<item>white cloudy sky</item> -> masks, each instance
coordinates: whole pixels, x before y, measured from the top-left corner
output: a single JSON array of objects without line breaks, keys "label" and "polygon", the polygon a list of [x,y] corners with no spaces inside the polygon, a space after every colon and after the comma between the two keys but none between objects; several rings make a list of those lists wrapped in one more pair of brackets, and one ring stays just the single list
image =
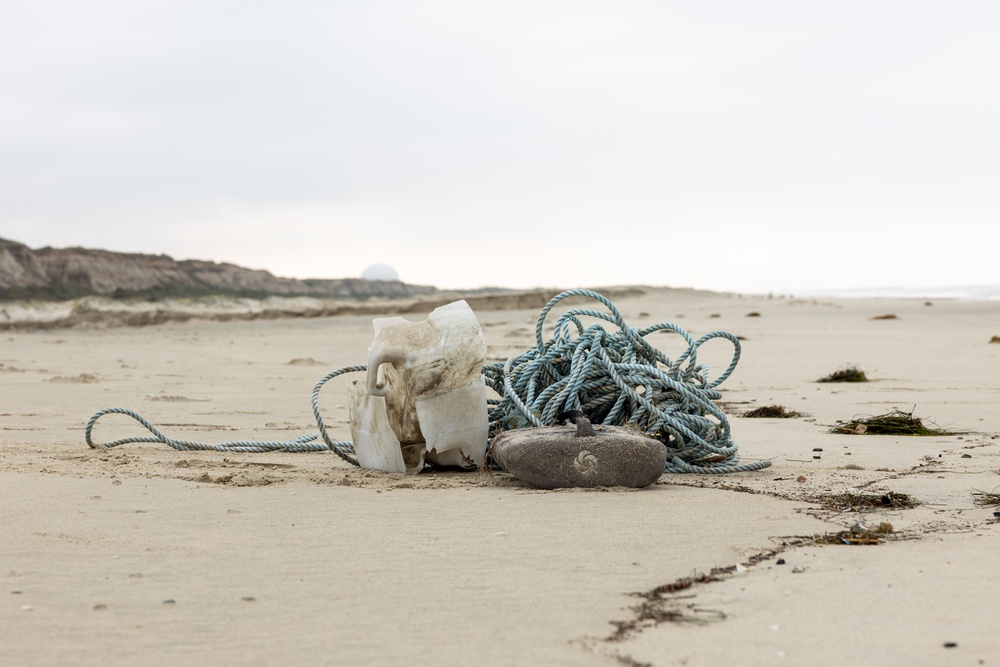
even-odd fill
[{"label": "white cloudy sky", "polygon": [[35,247],[76,245],[228,261],[300,278],[357,276],[371,262],[389,262],[406,282],[443,286],[573,286],[639,283],[744,291],[782,291],[895,285],[917,287],[1000,283],[996,254],[1000,231],[1000,3],[989,0],[841,0],[837,2],[710,0],[522,1],[428,1],[5,0],[0,6],[0,235]]}]

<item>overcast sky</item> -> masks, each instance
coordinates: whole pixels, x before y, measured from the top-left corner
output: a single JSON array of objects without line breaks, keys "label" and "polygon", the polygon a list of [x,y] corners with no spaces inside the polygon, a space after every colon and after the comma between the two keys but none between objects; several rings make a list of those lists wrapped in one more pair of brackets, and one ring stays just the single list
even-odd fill
[{"label": "overcast sky", "polygon": [[354,277],[375,261],[391,264],[405,282],[451,287],[568,287],[636,283],[754,292],[885,286],[926,287],[1000,283],[1000,3],[992,0],[787,2],[732,0],[573,2],[192,1],[170,0],[5,0],[0,6],[0,236],[36,247],[73,245],[225,261],[296,277]]}]

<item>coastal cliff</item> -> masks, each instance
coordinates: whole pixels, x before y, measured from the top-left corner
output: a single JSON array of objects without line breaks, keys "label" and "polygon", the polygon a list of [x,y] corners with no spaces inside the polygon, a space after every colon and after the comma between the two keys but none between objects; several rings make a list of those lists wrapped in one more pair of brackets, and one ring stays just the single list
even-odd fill
[{"label": "coastal cliff", "polygon": [[164,298],[211,295],[215,294],[258,298],[268,296],[305,296],[345,298],[404,297],[435,294],[439,290],[430,286],[410,285],[396,281],[372,281],[360,279],[297,279],[277,277],[267,271],[250,269],[226,263],[198,260],[177,261],[166,255],[123,253],[77,247],[32,249],[21,243],[0,238],[0,300],[27,299],[63,300],[93,295],[127,298],[143,297]]}]

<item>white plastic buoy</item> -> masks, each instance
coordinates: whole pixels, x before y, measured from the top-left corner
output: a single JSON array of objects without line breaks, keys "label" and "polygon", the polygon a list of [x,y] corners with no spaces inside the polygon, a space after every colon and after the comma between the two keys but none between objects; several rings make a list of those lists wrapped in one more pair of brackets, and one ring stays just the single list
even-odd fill
[{"label": "white plastic buoy", "polygon": [[400,317],[374,319],[373,324],[375,336],[369,352],[367,381],[351,383],[349,391],[351,429],[356,454],[361,467],[391,472],[414,474],[422,470],[425,460],[440,465],[472,469],[478,467],[485,455],[488,437],[488,410],[482,369],[486,354],[485,336],[471,308],[464,300],[436,308],[423,322],[412,322]]}]

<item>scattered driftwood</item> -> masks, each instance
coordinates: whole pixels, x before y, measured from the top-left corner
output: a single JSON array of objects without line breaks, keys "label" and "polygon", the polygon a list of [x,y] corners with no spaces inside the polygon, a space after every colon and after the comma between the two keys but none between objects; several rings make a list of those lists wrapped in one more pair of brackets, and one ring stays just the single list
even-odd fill
[{"label": "scattered driftwood", "polygon": [[873,320],[893,320],[898,318],[896,314],[884,314],[880,315],[874,316],[869,319]]}]

